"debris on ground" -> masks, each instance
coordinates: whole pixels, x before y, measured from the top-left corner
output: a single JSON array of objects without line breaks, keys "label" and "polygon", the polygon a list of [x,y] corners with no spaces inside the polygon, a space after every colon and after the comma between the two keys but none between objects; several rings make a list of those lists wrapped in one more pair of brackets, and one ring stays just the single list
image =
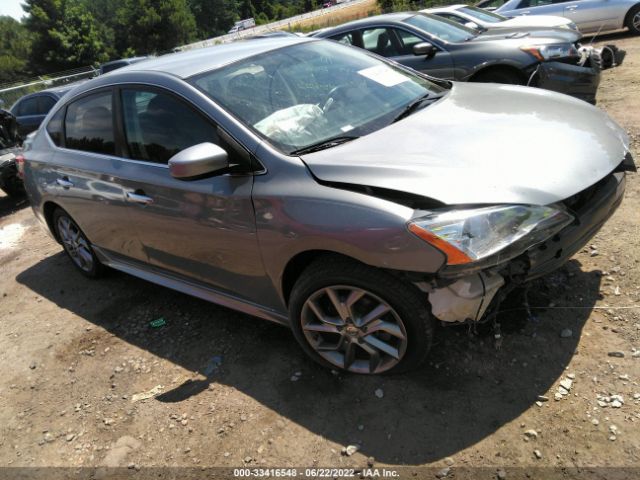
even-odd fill
[{"label": "debris on ground", "polygon": [[384,392],[381,388],[377,388],[374,393],[377,398],[383,398],[384,396]]},{"label": "debris on ground", "polygon": [[167,324],[165,319],[163,318],[165,317],[160,317],[148,323],[151,328],[159,328],[164,326]]},{"label": "debris on ground", "polygon": [[147,391],[132,395],[131,400],[132,403],[151,398],[161,394],[164,387],[161,385],[157,385],[151,389]]}]

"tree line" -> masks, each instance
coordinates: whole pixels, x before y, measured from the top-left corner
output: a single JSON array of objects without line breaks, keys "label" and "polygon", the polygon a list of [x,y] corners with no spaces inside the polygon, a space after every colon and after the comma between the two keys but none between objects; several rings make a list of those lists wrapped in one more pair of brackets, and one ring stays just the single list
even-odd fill
[{"label": "tree line", "polygon": [[225,34],[236,20],[253,17],[259,25],[286,18],[318,8],[319,0],[24,0],[23,7],[25,15],[20,22],[8,16],[0,16],[0,84],[35,75],[41,75],[89,65],[96,65],[112,59],[141,55],[160,54],[187,43]]}]

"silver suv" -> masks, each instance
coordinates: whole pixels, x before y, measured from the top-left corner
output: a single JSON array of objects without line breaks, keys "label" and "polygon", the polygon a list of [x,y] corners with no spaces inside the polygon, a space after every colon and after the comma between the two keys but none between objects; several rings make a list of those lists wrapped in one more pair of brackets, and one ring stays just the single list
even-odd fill
[{"label": "silver suv", "polygon": [[84,275],[97,278],[106,266],[253,315],[290,326],[305,352],[325,366],[360,373],[396,372],[419,365],[430,348],[434,322],[482,322],[510,290],[561,265],[591,238],[618,206],[624,193],[625,171],[633,168],[626,134],[601,110],[568,96],[525,87],[456,83],[432,79],[362,50],[323,40],[273,37],[158,57],[94,79],[68,93],[49,114],[25,155],[24,178],[33,209]]}]

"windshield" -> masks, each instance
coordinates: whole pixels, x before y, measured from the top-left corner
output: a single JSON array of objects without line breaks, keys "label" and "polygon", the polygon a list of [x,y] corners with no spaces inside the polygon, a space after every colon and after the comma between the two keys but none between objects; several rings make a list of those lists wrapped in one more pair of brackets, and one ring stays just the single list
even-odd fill
[{"label": "windshield", "polygon": [[460,7],[459,10],[473,17],[485,22],[490,23],[498,23],[507,20],[507,18],[497,14],[476,7],[468,6]]},{"label": "windshield", "polygon": [[312,41],[291,46],[251,57],[221,68],[190,78],[191,82],[257,133],[286,154],[339,137],[359,137],[385,127],[405,108],[415,100],[429,94],[437,95],[446,89],[421,76],[374,57],[358,49],[344,46],[331,41]]},{"label": "windshield", "polygon": [[446,42],[457,43],[467,41],[473,38],[477,35],[476,31],[444,18],[429,14],[419,13],[402,21],[411,25]]}]

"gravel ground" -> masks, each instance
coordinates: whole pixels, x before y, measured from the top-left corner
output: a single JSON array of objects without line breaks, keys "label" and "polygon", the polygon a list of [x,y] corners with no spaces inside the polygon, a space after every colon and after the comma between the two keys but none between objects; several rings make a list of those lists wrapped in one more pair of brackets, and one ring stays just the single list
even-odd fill
[{"label": "gravel ground", "polygon": [[[0,198],[0,467],[80,467],[121,466],[140,476],[151,467],[365,467],[369,465],[399,468],[400,476],[465,478],[462,472],[472,472],[480,478],[552,478],[582,478],[590,472],[597,478],[639,478],[640,459],[640,175],[629,175],[625,202],[604,229],[561,270],[537,282],[530,296],[538,321],[527,321],[519,298],[513,298],[502,317],[504,337],[501,349],[495,350],[490,332],[469,335],[465,327],[440,328],[430,360],[421,370],[401,376],[364,377],[334,374],[306,360],[287,329],[177,293],[115,271],[100,281],[88,281],[74,270],[59,246],[39,228],[27,204]],[[615,34],[604,39],[628,50],[624,66],[604,73],[598,103],[631,133],[636,160],[640,157],[640,38]],[[0,477],[5,478],[19,470],[0,468]],[[154,328],[149,322],[163,317],[166,325]],[[636,468],[631,473],[615,467]]]}]

